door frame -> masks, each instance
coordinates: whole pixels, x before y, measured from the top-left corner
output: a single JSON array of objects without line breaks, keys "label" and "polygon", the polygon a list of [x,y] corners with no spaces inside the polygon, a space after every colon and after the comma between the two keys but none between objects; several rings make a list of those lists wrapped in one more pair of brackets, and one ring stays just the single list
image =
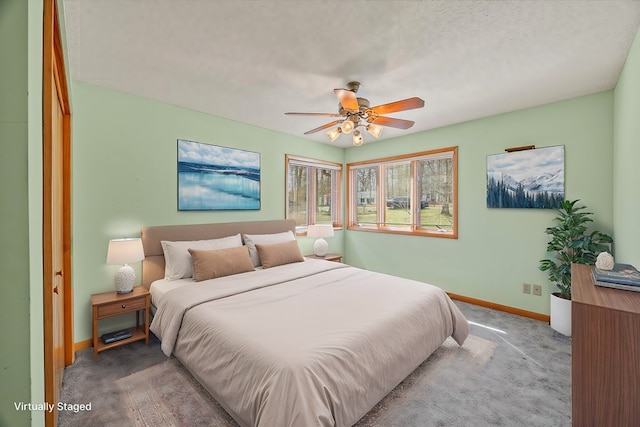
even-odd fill
[{"label": "door frame", "polygon": [[[53,247],[52,210],[52,149],[53,141],[52,122],[54,103],[59,101],[52,97],[54,83],[58,92],[63,115],[62,148],[63,199],[62,204],[63,267],[62,278],[63,294],[64,298],[63,303],[64,352],[63,357],[65,366],[73,363],[75,355],[73,341],[73,304],[71,266],[71,115],[64,61],[56,4],[56,0],[43,0],[43,90],[42,95],[43,173],[43,302],[44,352],[44,370],[45,402],[56,404],[53,400],[57,394],[55,389],[54,372],[53,335],[50,326],[53,321],[53,300],[52,295],[54,271],[52,260]],[[45,414],[45,425],[54,427],[57,423],[55,412]]]}]

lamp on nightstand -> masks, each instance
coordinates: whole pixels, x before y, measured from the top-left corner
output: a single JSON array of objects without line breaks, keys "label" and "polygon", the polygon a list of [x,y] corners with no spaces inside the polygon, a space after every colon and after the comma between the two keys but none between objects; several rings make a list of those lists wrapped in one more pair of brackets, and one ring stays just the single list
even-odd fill
[{"label": "lamp on nightstand", "polygon": [[316,256],[323,257],[327,255],[328,249],[328,244],[324,238],[325,237],[332,237],[334,233],[332,224],[317,224],[313,225],[309,225],[307,228],[307,237],[315,237],[319,238],[314,242],[314,252]]},{"label": "lamp on nightstand", "polygon": [[114,279],[115,287],[118,294],[125,294],[132,291],[136,278],[134,269],[128,264],[140,261],[144,259],[144,253],[142,243],[140,238],[124,238],[122,239],[114,239],[109,241],[107,260],[107,264],[120,264],[124,265],[116,272]]}]

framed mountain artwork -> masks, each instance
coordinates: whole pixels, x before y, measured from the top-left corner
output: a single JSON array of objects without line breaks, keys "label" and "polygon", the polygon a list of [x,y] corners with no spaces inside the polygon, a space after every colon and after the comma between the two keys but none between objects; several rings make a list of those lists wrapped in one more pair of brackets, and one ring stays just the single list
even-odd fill
[{"label": "framed mountain artwork", "polygon": [[486,202],[488,208],[531,208],[558,209],[565,197],[564,168],[565,147],[561,145],[491,155],[487,156],[487,187]]},{"label": "framed mountain artwork", "polygon": [[178,211],[215,210],[260,210],[260,154],[254,152],[184,140],[178,140]]}]

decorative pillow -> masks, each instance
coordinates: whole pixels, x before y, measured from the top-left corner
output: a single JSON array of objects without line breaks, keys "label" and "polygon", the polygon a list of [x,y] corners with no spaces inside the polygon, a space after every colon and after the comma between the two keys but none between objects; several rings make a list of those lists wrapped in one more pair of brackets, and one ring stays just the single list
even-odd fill
[{"label": "decorative pillow", "polygon": [[304,258],[299,248],[297,241],[291,241],[278,243],[260,244],[256,244],[256,248],[263,268],[268,268],[291,263],[299,262],[303,262]]},{"label": "decorative pillow", "polygon": [[244,246],[225,249],[209,250],[202,250],[190,249],[188,250],[193,260],[193,277],[196,282],[251,271],[255,270],[249,256],[248,249]]},{"label": "decorative pillow", "polygon": [[191,256],[187,249],[211,250],[218,249],[222,249],[242,246],[242,240],[240,234],[218,239],[190,241],[161,241],[165,259],[165,279],[172,280],[193,277],[192,261]]},{"label": "decorative pillow", "polygon": [[261,265],[259,256],[255,244],[261,244],[278,243],[290,241],[295,241],[295,237],[292,231],[290,230],[286,232],[270,234],[254,235],[243,234],[242,237],[246,246],[248,247],[251,260],[256,268]]}]

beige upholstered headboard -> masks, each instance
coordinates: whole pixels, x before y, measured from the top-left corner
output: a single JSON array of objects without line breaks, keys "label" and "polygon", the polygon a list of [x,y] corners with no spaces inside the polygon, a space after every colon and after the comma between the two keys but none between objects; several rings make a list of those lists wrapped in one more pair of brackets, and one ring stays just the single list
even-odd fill
[{"label": "beige upholstered headboard", "polygon": [[142,266],[142,285],[148,289],[152,282],[164,277],[165,262],[162,247],[160,242],[164,240],[173,241],[199,240],[220,238],[238,234],[266,234],[284,232],[290,230],[295,233],[295,220],[269,220],[267,221],[241,222],[206,224],[176,225],[142,227],[141,235],[145,256]]}]

